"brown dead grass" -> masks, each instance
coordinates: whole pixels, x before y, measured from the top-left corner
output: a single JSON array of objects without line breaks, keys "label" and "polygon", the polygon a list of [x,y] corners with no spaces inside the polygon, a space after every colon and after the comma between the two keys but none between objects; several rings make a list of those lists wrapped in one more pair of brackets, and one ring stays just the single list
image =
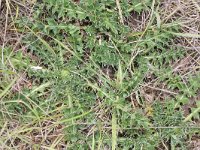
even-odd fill
[{"label": "brown dead grass", "polygon": [[[161,19],[162,24],[173,23],[178,22],[181,27],[180,33],[199,34],[200,32],[200,1],[196,2],[196,4],[194,0],[162,0],[160,4],[159,11],[159,15]],[[200,41],[198,38],[184,37],[177,37],[172,44],[184,49],[186,51],[186,55],[184,58],[170,64],[174,68],[174,73],[180,75],[186,83],[188,75],[192,75],[200,71]],[[141,92],[144,98],[148,101],[155,98],[152,97],[158,97],[162,96],[164,99],[168,95],[175,95],[177,91],[170,91],[163,85],[157,85],[156,79],[150,76],[147,83],[141,87]],[[130,17],[127,20],[127,24],[132,28],[133,32],[137,32],[144,31],[148,23],[150,16],[150,12],[143,12],[139,14],[135,12],[132,12]]]},{"label": "brown dead grass", "polygon": [[144,31],[148,23],[150,17],[150,13],[152,12],[143,12],[140,14],[134,11],[132,13],[131,11],[130,17],[128,17],[126,21],[128,25],[132,30],[133,32],[137,32]]},{"label": "brown dead grass", "polygon": [[[165,23],[171,22],[178,21],[180,22],[181,28],[182,33],[199,34],[200,32],[200,8],[199,10],[200,5],[200,1],[194,0],[166,0],[161,3],[161,9],[160,7],[161,16],[161,20]],[[175,43],[178,45],[176,46],[180,46],[188,50],[196,51],[196,53],[200,54],[200,42],[198,38],[194,38],[180,37],[182,38],[177,38],[177,40]],[[198,59],[199,61],[199,56]]]},{"label": "brown dead grass", "polygon": [[[196,34],[200,35],[200,0],[162,0],[160,4],[159,10],[159,14],[162,24],[167,24],[171,23],[178,22],[181,27],[180,33],[187,34]],[[199,38],[183,37],[177,37],[173,40],[173,44],[180,48],[184,49],[186,52],[186,56],[183,58],[175,62],[172,62],[171,65],[174,69],[174,73],[180,75],[184,82],[187,83],[188,75],[194,75],[200,71],[200,42]],[[151,105],[156,99],[163,100],[168,97],[172,97],[176,95],[178,91],[169,91],[164,84],[157,84],[157,79],[156,79],[150,75],[147,78],[146,84],[140,86],[139,92],[141,97],[145,100],[146,104]],[[150,12],[143,12],[139,14],[135,12],[132,12],[130,17],[127,20],[127,24],[132,28],[133,32],[139,32],[144,31],[147,25],[150,18]],[[196,102],[200,100],[199,93],[197,96],[191,98],[189,104],[181,106],[186,116],[191,113],[191,108],[197,107]],[[188,144],[188,149],[195,150],[200,149],[200,145],[199,136],[196,136],[199,138],[193,138],[187,142]],[[133,104],[133,107],[137,106],[138,108],[139,104],[137,103],[137,94],[135,91],[130,98]],[[199,120],[194,120],[194,122],[197,126],[200,125]]]},{"label": "brown dead grass", "polygon": [[[163,0],[160,4],[160,9],[159,9],[161,20],[163,24],[172,22],[179,21],[181,26],[181,32],[184,33],[196,34],[200,34],[200,10],[198,6],[200,7],[200,1],[190,0]],[[0,1],[0,47],[11,46],[15,50],[23,49],[23,45],[21,45],[20,40],[23,36],[15,30],[15,27],[11,16],[16,17],[16,8],[19,7],[20,9],[19,15],[25,15],[30,14],[31,9],[30,4],[15,0],[11,0],[10,6],[11,10],[8,10],[5,1]],[[172,65],[174,69],[174,73],[178,73],[182,76],[184,80],[187,80],[187,76],[196,73],[200,68],[200,40],[196,38],[178,37],[174,40],[174,44],[185,49],[187,53],[186,57],[175,62]],[[63,127],[61,125],[52,127],[53,121],[46,120],[40,124],[40,130],[31,130],[31,132],[25,132],[22,134],[23,138],[27,137],[26,141],[29,141],[31,145],[36,144],[40,144],[46,146],[50,145],[54,142],[60,137],[62,137],[62,132]],[[161,99],[161,100],[176,94],[176,91],[170,91],[166,89],[165,85],[157,85],[156,79],[153,79],[140,87],[140,91],[142,96],[147,103],[152,103],[155,97]],[[140,31],[144,31],[148,23],[150,16],[150,12],[143,12],[139,14],[135,12],[132,12],[130,17],[126,20],[127,24],[131,27],[134,32]],[[29,144],[25,143],[19,139],[10,137],[10,138],[4,146],[12,144],[20,149],[27,149],[31,148]],[[8,125],[7,128],[0,136],[5,137],[9,135],[9,132],[16,131],[21,128],[17,120],[13,120],[13,122]],[[200,149],[200,142],[198,138],[194,138],[188,141],[189,149],[196,150]],[[185,110],[186,116],[189,112],[189,108],[195,105],[195,101],[199,100],[199,94],[196,98],[192,98],[190,104],[182,107]],[[62,148],[65,143],[59,142],[57,149]],[[98,113],[101,119],[105,120],[102,115],[103,114],[101,111],[96,113]],[[17,83],[15,89],[16,90],[20,90],[20,83]],[[135,95],[137,95],[136,93],[132,93],[131,99],[137,99]],[[140,105],[132,103],[134,107]],[[51,128],[47,129],[49,125]],[[28,4],[28,8],[25,4]]]}]

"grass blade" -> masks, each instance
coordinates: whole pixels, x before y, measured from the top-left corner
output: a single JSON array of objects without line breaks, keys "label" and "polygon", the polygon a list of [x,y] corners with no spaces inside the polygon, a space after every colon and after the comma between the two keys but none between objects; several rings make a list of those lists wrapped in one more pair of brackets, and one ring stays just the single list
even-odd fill
[{"label": "grass blade", "polygon": [[53,54],[56,55],[56,54],[51,46],[37,34],[31,29],[27,26],[25,27],[29,29],[28,30],[36,36],[46,47],[48,51],[49,51]]},{"label": "grass blade", "polygon": [[112,118],[112,150],[115,150],[116,149],[117,141],[117,122],[116,115],[115,111],[113,111]]},{"label": "grass blade", "polygon": [[167,31],[165,31],[172,34],[173,35],[182,37],[195,38],[200,38],[200,35],[198,34],[184,33],[179,33]]},{"label": "grass blade", "polygon": [[19,77],[15,77],[13,81],[0,93],[0,98],[1,98],[6,95],[6,94],[14,84],[17,80],[18,78]]},{"label": "grass blade", "polygon": [[190,120],[193,116],[199,112],[200,112],[200,107],[197,108],[190,114],[185,118],[183,122],[186,122]]},{"label": "grass blade", "polygon": [[92,146],[92,150],[95,150],[95,140],[94,133],[95,135],[94,131],[93,133]]}]

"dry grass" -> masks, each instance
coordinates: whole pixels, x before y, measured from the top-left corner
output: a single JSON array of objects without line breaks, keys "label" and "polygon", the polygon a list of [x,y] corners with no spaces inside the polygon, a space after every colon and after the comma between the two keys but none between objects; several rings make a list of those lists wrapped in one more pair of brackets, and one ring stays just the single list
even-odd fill
[{"label": "dry grass", "polygon": [[[0,143],[0,149],[8,149],[11,147],[16,147],[16,149],[31,149],[31,143],[43,145],[42,149],[46,149],[45,145],[51,145],[53,149],[61,149],[65,146],[68,147],[62,142],[63,138],[63,131],[64,127],[61,125],[55,125],[57,121],[54,116],[52,120],[46,118],[41,122],[34,124],[22,125],[16,120],[6,120],[4,127],[0,132],[1,139],[6,139],[4,143]],[[162,24],[168,24],[178,22],[181,26],[181,34],[200,34],[200,2],[195,2],[195,0],[163,0],[160,4],[159,13]],[[20,41],[23,36],[23,34],[17,32],[16,28],[13,21],[23,15],[31,15],[32,9],[31,4],[25,3],[15,0],[8,0],[4,1],[0,0],[0,37],[0,45],[3,50],[7,46],[11,47],[15,51],[23,50],[24,48]],[[200,42],[199,38],[184,36],[186,37],[177,37],[173,42],[174,45],[185,49],[187,53],[186,57],[177,61],[172,63],[171,65],[174,69],[174,73],[179,74],[182,78],[184,82],[187,82],[188,76],[200,71]],[[139,91],[147,103],[151,104],[156,97],[161,100],[172,95],[176,95],[178,91],[171,91],[167,89],[165,85],[157,85],[157,79],[155,79],[149,74],[149,80],[140,87]],[[148,23],[151,12],[143,12],[139,14],[132,12],[131,17],[126,20],[126,23],[136,32],[144,31]],[[23,86],[29,82],[24,75],[20,78],[13,87],[13,90],[19,92]],[[196,139],[195,137],[189,141],[188,141],[190,149],[195,150],[200,149],[200,143],[198,135]],[[196,105],[194,101],[198,101],[200,98],[200,94],[195,97],[191,98],[190,106],[182,106],[185,110],[185,115],[189,114],[188,110],[191,106]],[[97,110],[96,114],[98,115],[101,120],[106,121],[110,119],[108,116],[104,119],[105,110]],[[119,5],[119,1],[117,0],[121,23],[123,23],[122,18],[122,13]],[[136,98],[137,93],[133,93],[131,97],[131,101]],[[139,104],[133,104],[133,108],[139,106]],[[4,60],[3,55],[1,55],[2,61]],[[24,131],[26,128],[31,130]],[[17,134],[17,137],[13,136]]]},{"label": "dry grass", "polygon": [[[185,36],[179,36],[171,42],[178,47],[186,50],[187,55],[183,58],[175,62],[172,62],[171,66],[173,67],[174,73],[180,75],[183,81],[187,84],[188,76],[193,75],[200,71],[200,43],[199,36],[197,39],[195,35],[200,35],[200,1],[196,0],[162,0],[160,4],[159,10],[159,14],[162,24],[167,24],[178,23],[181,27],[180,33]],[[169,91],[163,83],[163,85],[157,84],[157,79],[155,79],[149,74],[149,82],[141,86],[139,91],[140,91],[147,104],[153,104],[155,97],[161,101],[169,97],[177,95],[177,91]],[[131,15],[127,20],[128,25],[132,28],[133,32],[139,32],[144,31],[148,23],[150,16],[150,12],[143,12],[139,14],[133,11]],[[200,100],[200,96],[199,94],[195,97],[191,97],[189,104],[181,106],[183,109],[186,116],[191,113],[191,108],[196,107],[196,102]],[[188,149],[195,150],[200,149],[200,142],[199,140],[200,136],[198,135],[192,138],[192,139],[188,141]],[[137,100],[137,93],[133,93],[132,98],[132,102]],[[200,124],[199,120],[195,120],[197,126],[199,126]],[[133,103],[134,107],[139,105]],[[187,36],[186,34],[190,34],[192,36]]]}]

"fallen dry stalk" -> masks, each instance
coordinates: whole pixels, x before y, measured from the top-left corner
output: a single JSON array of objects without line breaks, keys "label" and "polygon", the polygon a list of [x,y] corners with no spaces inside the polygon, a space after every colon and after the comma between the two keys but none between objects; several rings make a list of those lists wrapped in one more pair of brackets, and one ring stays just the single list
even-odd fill
[{"label": "fallen dry stalk", "polygon": [[124,24],[122,12],[119,0],[116,0],[116,4],[119,12],[120,20],[121,23]]}]

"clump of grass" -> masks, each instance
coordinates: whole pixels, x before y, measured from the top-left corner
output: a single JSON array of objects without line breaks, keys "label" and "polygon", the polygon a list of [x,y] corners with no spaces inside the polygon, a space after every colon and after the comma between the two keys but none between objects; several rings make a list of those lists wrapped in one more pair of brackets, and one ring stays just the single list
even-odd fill
[{"label": "clump of grass", "polygon": [[[24,46],[15,53],[8,46],[4,46],[2,55],[5,63],[1,70],[1,110],[1,125],[0,139],[2,148],[35,149],[110,149],[184,149],[188,146],[186,141],[199,131],[197,125],[199,108],[198,101],[195,100],[190,108],[191,112],[187,113],[184,107],[191,105],[191,101],[198,96],[199,88],[199,79],[198,66],[192,66],[194,70],[182,68],[195,62],[185,63],[179,63],[188,58],[188,51],[175,45],[176,37],[189,35],[181,32],[181,23],[174,21],[169,22],[173,14],[163,18],[160,8],[164,9],[162,3],[155,1],[118,1],[113,0],[91,1],[74,1],[70,0],[62,1],[45,0],[41,2],[36,2],[33,7],[34,13],[19,18],[14,21],[17,32],[24,35],[20,42]],[[134,25],[130,21],[133,14],[137,16],[131,21],[137,21],[138,30],[130,29]],[[196,53],[191,53],[191,57],[198,57]],[[23,80],[19,77],[23,73]],[[146,14],[146,19],[141,17]],[[24,47],[24,53],[21,52]]]}]

